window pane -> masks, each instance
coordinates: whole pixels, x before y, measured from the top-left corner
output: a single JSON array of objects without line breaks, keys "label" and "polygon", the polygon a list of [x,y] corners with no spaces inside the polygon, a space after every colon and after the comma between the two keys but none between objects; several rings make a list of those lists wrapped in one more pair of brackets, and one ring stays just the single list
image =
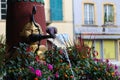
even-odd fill
[{"label": "window pane", "polygon": [[84,44],[90,47],[91,49],[92,45],[92,41],[90,40],[84,40]]},{"label": "window pane", "polygon": [[102,54],[101,51],[101,41],[100,40],[96,40],[95,46],[95,50],[98,52],[98,56],[95,56],[100,59]]},{"label": "window pane", "polygon": [[92,4],[85,4],[84,7],[84,23],[87,24],[94,24],[94,5]]},{"label": "window pane", "polygon": [[116,55],[115,50],[115,41],[113,40],[104,40],[104,58],[107,59],[115,59],[116,58],[115,55]]},{"label": "window pane", "polygon": [[6,15],[1,15],[2,19],[6,19]]},{"label": "window pane", "polygon": [[1,4],[2,9],[3,8],[6,8],[6,4]]},{"label": "window pane", "polygon": [[1,2],[6,2],[6,0],[1,0]]},{"label": "window pane", "polygon": [[90,15],[89,19],[90,17],[89,22],[91,24],[93,24],[94,12],[93,7],[94,9],[93,5],[88,5],[90,6],[89,11],[89,17]]},{"label": "window pane", "polygon": [[6,9],[1,9],[1,13],[6,13]]},{"label": "window pane", "polygon": [[110,22],[114,22],[114,10],[113,5],[108,5],[108,4],[104,6],[104,22],[106,23]]}]

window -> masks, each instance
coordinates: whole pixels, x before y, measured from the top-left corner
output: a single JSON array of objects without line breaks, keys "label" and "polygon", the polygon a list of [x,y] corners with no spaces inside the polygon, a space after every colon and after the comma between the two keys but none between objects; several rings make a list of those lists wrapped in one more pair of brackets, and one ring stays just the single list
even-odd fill
[{"label": "window", "polygon": [[84,24],[88,24],[89,25],[94,24],[94,4],[85,3],[84,6]]},{"label": "window", "polygon": [[113,5],[107,4],[105,4],[104,7],[104,24],[113,24],[114,22],[114,10]]},{"label": "window", "polygon": [[103,45],[104,43],[104,49],[103,47],[104,54],[104,58],[107,59],[116,60],[116,51],[115,44],[115,40],[104,40]]},{"label": "window", "polygon": [[63,16],[62,5],[62,0],[50,0],[50,20],[53,21],[62,21],[63,20]]},{"label": "window", "polygon": [[119,56],[120,58],[120,40],[118,40],[118,52],[117,56],[118,60],[120,60]]},{"label": "window", "polygon": [[7,2],[6,4],[7,0],[1,0],[0,5],[0,10],[1,8],[0,15],[1,15],[0,17],[1,21],[2,19],[6,19],[7,6]]}]

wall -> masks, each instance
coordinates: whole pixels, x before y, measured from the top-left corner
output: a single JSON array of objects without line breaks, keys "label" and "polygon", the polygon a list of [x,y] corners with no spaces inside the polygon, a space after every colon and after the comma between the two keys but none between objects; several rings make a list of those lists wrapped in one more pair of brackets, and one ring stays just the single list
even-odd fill
[{"label": "wall", "polygon": [[50,19],[50,9],[49,5],[50,7],[49,1],[51,0],[45,0],[45,9],[46,21],[47,23],[51,23],[48,27],[52,26],[57,28],[58,32],[58,34],[65,33],[67,33],[70,37],[70,38],[73,42],[73,19],[72,6],[72,0],[63,0],[63,21],[57,22],[58,21],[54,22],[51,22]]},{"label": "wall", "polygon": [[[120,39],[120,15],[119,11],[120,13],[120,7],[119,9],[120,4],[120,0],[74,0],[74,17],[75,29],[77,34],[82,33],[84,38],[89,40],[90,38],[94,39],[99,40],[99,46],[96,47],[96,49],[102,54],[98,55],[102,57],[100,58],[109,58],[107,57],[112,58],[118,60],[119,60],[119,56],[120,56],[118,51],[120,51],[119,48],[120,45],[117,44],[119,39]],[[101,26],[104,24],[103,17],[104,17],[103,14],[103,5],[106,3],[112,4],[116,7],[114,7],[115,11],[114,15],[115,17],[115,24],[116,26],[105,27],[105,29],[104,27]],[[83,27],[84,23],[83,24],[84,11],[83,13],[84,9],[83,11],[84,7],[83,4],[87,2],[89,3],[93,3],[95,6],[95,16],[96,24],[94,25],[87,26],[89,25],[87,25]],[[104,31],[103,32],[103,28],[106,30]],[[110,52],[108,51],[113,50]],[[96,46],[98,44],[97,42]],[[111,47],[108,46],[112,45],[111,46]]]},{"label": "wall", "polygon": [[0,35],[3,35],[1,34],[5,35],[6,33],[6,21],[0,21]]},{"label": "wall", "polygon": [[120,0],[74,0],[74,13],[75,11],[74,15],[75,14],[74,18],[75,20],[75,24],[76,26],[80,26],[82,23],[82,17],[80,16],[83,16],[83,12],[82,14],[83,9],[82,6],[83,8],[82,3],[85,2],[92,2],[97,4],[95,4],[96,6],[96,10],[97,22],[98,27],[99,26],[103,25],[102,20],[103,13],[102,15],[103,2],[104,3],[109,3],[107,2],[112,3],[114,3],[116,7],[116,12],[117,12],[119,13],[115,13],[117,19],[116,20],[116,25],[120,26],[120,15],[119,11],[120,13],[120,8],[118,8],[120,4]]}]

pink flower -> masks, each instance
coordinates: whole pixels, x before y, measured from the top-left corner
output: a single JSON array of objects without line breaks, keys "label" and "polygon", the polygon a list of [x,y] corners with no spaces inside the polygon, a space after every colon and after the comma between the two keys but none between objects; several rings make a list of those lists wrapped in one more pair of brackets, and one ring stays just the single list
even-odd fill
[{"label": "pink flower", "polygon": [[120,74],[118,71],[115,71],[115,76],[119,76]]},{"label": "pink flower", "polygon": [[59,76],[58,72],[56,72],[55,75],[56,78],[60,77]]},{"label": "pink flower", "polygon": [[109,61],[110,60],[106,59],[106,62],[109,63]]},{"label": "pink flower", "polygon": [[104,60],[103,59],[99,59],[100,62],[104,62]]},{"label": "pink flower", "polygon": [[50,80],[50,78],[49,76],[47,80]]},{"label": "pink flower", "polygon": [[35,58],[35,59],[38,63],[40,60],[39,61],[39,57],[38,54]]},{"label": "pink flower", "polygon": [[92,59],[97,62],[100,60],[96,58]]},{"label": "pink flower", "polygon": [[98,52],[96,51],[94,51],[93,56],[94,57],[98,56]]},{"label": "pink flower", "polygon": [[62,49],[58,51],[60,52],[58,53],[63,54],[63,50]]},{"label": "pink flower", "polygon": [[115,64],[115,70],[119,69],[118,68],[117,64],[116,66]]},{"label": "pink flower", "polygon": [[30,66],[28,67],[31,72],[34,73],[34,71],[35,71],[33,67]]},{"label": "pink flower", "polygon": [[35,72],[35,73],[37,77],[41,77],[42,75],[42,74],[41,70],[38,70],[38,68]]},{"label": "pink flower", "polygon": [[44,61],[43,63],[45,67],[47,63]]},{"label": "pink flower", "polygon": [[32,48],[28,47],[26,48],[26,52],[31,52],[32,50]]},{"label": "pink flower", "polygon": [[53,66],[50,64],[48,64],[48,68],[49,70],[53,70]]}]

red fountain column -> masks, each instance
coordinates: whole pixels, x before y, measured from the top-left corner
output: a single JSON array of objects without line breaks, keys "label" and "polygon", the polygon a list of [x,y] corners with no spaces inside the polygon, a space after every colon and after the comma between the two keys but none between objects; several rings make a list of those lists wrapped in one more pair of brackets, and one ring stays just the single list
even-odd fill
[{"label": "red fountain column", "polygon": [[[44,4],[43,0],[8,0],[7,4],[8,4],[7,12],[6,25],[6,43],[8,47],[7,49],[8,49],[17,44],[20,42],[22,42],[22,39],[20,37],[20,32],[24,29],[22,28],[26,25],[25,24],[31,21],[31,18],[33,6],[36,6],[37,10],[37,11],[35,15],[35,21],[41,26],[44,33],[45,35],[46,33],[46,26],[45,17],[44,8]],[[41,44],[45,44],[46,42],[44,39],[41,43]]]}]

